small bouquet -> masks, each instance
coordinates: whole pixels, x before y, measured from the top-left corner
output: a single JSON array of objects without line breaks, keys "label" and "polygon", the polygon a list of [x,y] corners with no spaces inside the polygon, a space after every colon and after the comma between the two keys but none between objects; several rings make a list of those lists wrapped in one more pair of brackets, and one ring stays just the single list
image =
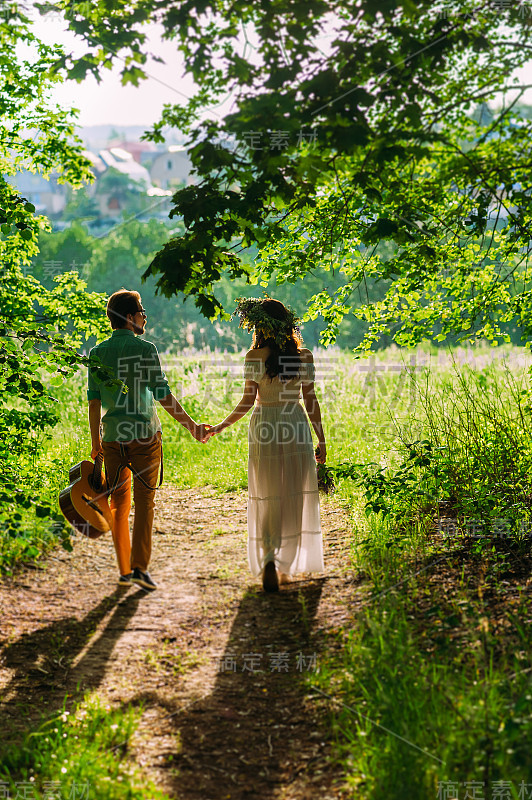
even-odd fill
[{"label": "small bouquet", "polygon": [[325,464],[319,463],[317,465],[317,473],[318,489],[327,494],[333,493],[336,489],[334,478],[334,473]]}]

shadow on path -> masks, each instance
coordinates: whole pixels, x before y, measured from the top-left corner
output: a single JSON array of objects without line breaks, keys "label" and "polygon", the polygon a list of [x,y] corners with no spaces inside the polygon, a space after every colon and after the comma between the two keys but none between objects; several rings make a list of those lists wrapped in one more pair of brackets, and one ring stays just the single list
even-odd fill
[{"label": "shadow on path", "polygon": [[[312,797],[312,770],[315,765],[331,770],[324,757],[323,739],[328,735],[315,720],[316,711],[309,712],[314,704],[306,700],[305,676],[320,660],[312,639],[312,627],[322,592],[323,579],[286,587],[278,594],[269,595],[249,590],[241,601],[224,653],[220,655],[219,670],[213,692],[167,720],[178,746],[173,753],[166,753],[166,763],[160,766],[171,769],[172,795],[184,800],[213,800],[255,798],[263,800],[276,796],[281,786],[289,785],[306,771],[304,796]],[[153,703],[155,697],[137,696],[136,701],[144,700]],[[168,792],[168,771],[163,782]]]},{"label": "shadow on path", "polygon": [[[0,748],[5,741],[11,743],[52,715],[61,707],[68,692],[69,702],[81,699],[85,691],[97,689],[105,674],[105,665],[111,654],[115,645],[137,610],[142,594],[129,595],[122,598],[116,592],[103,598],[97,606],[81,619],[65,617],[46,626],[21,636],[18,640],[1,651],[2,666],[15,670],[13,676],[0,695],[0,716],[3,722],[0,733]],[[90,645],[87,651],[75,667],[70,666],[90,641],[96,628],[113,607],[114,609],[103,631]]]}]

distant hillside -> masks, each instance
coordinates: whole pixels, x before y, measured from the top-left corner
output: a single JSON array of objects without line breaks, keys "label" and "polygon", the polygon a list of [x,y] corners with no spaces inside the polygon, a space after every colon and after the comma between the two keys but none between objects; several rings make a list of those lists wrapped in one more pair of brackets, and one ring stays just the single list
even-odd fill
[{"label": "distant hillside", "polygon": [[[144,132],[148,129],[149,125],[142,126],[136,125],[121,125],[118,123],[114,124],[87,126],[77,126],[76,131],[83,141],[86,147],[91,150],[96,151],[107,147],[111,138],[118,134],[119,138],[129,141],[138,141]],[[185,139],[182,134],[174,129],[168,129],[166,132],[166,144],[184,144]]]}]

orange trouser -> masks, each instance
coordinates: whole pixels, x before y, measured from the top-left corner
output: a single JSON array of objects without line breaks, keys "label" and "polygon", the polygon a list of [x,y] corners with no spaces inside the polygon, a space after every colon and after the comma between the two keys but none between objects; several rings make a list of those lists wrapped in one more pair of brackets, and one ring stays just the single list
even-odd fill
[{"label": "orange trouser", "polygon": [[[105,466],[109,488],[119,480],[111,495],[110,505],[113,516],[113,538],[120,574],[128,574],[135,566],[146,572],[150,560],[152,531],[155,501],[155,489],[157,485],[162,454],[161,433],[152,437],[124,442],[102,442]],[[129,515],[131,507],[131,472],[127,465],[131,466],[133,473],[134,503],[134,517],[132,541],[130,541],[129,524]],[[141,475],[150,488],[144,485],[134,472]]]}]

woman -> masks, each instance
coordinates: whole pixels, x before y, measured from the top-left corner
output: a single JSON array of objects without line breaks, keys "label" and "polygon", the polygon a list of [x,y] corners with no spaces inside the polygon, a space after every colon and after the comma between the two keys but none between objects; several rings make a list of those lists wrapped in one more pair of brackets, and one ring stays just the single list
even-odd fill
[{"label": "woman", "polygon": [[[302,347],[302,340],[294,313],[280,302],[272,299],[239,299],[236,312],[240,317],[240,326],[254,332],[252,348],[246,355],[244,369],[245,387],[242,399],[228,417],[210,430],[207,438],[220,432],[244,416],[256,402],[249,428],[248,493],[248,555],[251,572],[256,576],[261,574],[264,591],[278,591],[280,581],[295,573],[324,571],[316,462],[326,463],[326,444],[322,427],[320,407],[314,391],[314,367],[312,353]],[[301,391],[307,413],[318,440],[318,450],[315,458],[310,427],[299,400]]]}]

